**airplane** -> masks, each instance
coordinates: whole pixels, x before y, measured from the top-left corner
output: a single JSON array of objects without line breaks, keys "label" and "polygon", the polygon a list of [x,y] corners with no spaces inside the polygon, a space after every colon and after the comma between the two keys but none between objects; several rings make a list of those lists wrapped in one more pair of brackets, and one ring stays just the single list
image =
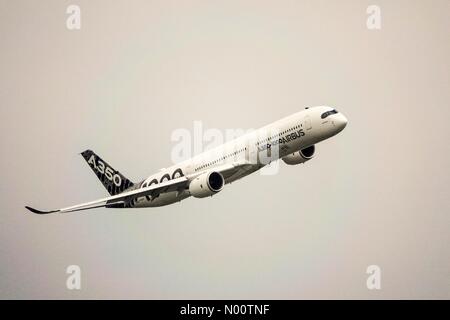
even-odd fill
[{"label": "airplane", "polygon": [[86,150],[81,154],[111,196],[100,199],[56,210],[44,211],[25,206],[30,211],[37,214],[64,213],[103,207],[108,208],[135,208],[164,206],[178,202],[192,196],[196,198],[203,198],[215,195],[222,190],[225,185],[242,178],[261,169],[272,162],[281,158],[287,165],[295,165],[304,163],[314,157],[316,144],[341,132],[347,126],[347,120],[345,116],[334,108],[327,106],[310,107],[218,146],[177,164],[161,170],[138,183],[133,183],[118,171],[114,169],[91,150]]}]

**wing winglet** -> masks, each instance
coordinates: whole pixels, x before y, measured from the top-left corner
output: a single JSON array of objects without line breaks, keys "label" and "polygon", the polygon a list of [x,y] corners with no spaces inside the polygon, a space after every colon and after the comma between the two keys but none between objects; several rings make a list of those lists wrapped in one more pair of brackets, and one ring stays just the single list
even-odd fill
[{"label": "wing winglet", "polygon": [[61,210],[44,211],[41,211],[28,206],[26,206],[24,207],[33,213],[38,214],[48,214],[58,212]]}]

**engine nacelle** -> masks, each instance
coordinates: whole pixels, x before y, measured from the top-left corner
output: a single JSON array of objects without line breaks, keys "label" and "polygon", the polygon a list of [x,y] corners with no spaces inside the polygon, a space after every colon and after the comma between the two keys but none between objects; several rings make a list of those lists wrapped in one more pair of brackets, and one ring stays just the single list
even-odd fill
[{"label": "engine nacelle", "polygon": [[218,172],[211,171],[213,172],[208,172],[201,175],[192,180],[189,185],[189,191],[192,196],[198,198],[202,198],[206,197],[211,196],[222,190],[224,185],[225,181],[222,175]]},{"label": "engine nacelle", "polygon": [[313,145],[299,151],[282,158],[282,159],[286,164],[290,165],[294,165],[303,163],[313,158],[315,153],[315,146]]}]

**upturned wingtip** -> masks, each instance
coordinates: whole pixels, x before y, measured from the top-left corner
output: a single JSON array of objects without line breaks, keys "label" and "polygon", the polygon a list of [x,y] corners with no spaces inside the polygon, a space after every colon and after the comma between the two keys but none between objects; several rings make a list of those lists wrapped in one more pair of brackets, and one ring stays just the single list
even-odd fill
[{"label": "upturned wingtip", "polygon": [[54,213],[60,211],[60,210],[45,211],[41,211],[31,207],[27,206],[24,207],[33,213],[42,215],[43,214],[47,214]]}]

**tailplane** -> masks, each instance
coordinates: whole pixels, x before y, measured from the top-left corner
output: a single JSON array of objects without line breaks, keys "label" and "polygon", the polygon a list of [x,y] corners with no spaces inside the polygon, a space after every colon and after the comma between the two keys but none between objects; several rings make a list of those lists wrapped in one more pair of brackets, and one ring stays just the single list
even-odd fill
[{"label": "tailplane", "polygon": [[128,179],[119,172],[114,169],[91,150],[87,150],[81,153],[81,154],[107,190],[111,196],[116,195],[122,192],[135,184]]}]

